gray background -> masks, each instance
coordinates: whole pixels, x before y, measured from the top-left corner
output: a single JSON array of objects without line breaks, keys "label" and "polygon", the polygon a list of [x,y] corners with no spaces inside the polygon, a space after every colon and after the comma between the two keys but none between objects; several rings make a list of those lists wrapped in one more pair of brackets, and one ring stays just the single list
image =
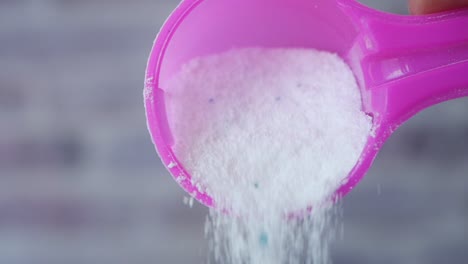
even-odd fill
[{"label": "gray background", "polygon": [[[185,194],[167,174],[156,155],[146,129],[142,97],[143,79],[147,55],[157,31],[178,1],[171,0],[0,0],[0,263],[13,264],[134,263],[202,263],[205,258],[206,241],[202,232],[207,209],[197,204],[191,209],[181,203]],[[468,99],[460,99],[428,109],[403,126],[386,144],[368,175],[344,201],[344,239],[338,242],[333,249],[333,258],[336,264],[389,263],[415,264],[468,263],[468,190]],[[366,4],[392,12],[406,13],[405,0],[365,0]]]}]

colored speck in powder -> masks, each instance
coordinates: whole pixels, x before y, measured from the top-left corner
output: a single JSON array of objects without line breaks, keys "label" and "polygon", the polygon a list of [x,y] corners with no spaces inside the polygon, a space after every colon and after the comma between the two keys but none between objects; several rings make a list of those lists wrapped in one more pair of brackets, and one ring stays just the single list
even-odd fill
[{"label": "colored speck in powder", "polygon": [[280,101],[281,99],[280,95],[279,97],[278,95],[275,99],[276,101]]},{"label": "colored speck in powder", "polygon": [[208,102],[210,103],[214,103],[215,102],[214,98],[209,98]]},{"label": "colored speck in powder", "polygon": [[298,82],[296,86],[300,88],[301,86],[302,88],[303,84],[299,82],[299,84]]},{"label": "colored speck in powder", "polygon": [[268,235],[264,232],[262,232],[259,237],[259,242],[261,246],[268,246]]},{"label": "colored speck in powder", "polygon": [[257,190],[259,188],[259,184],[260,183],[256,182],[255,181],[254,186]]}]

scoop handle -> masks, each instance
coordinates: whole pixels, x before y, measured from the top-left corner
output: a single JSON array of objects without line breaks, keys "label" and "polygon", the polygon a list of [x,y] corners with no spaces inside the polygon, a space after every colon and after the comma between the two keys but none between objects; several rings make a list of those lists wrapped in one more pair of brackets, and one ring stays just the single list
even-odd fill
[{"label": "scoop handle", "polygon": [[468,95],[468,9],[431,15],[419,16],[406,16],[383,13],[360,5],[355,5],[352,11],[355,19],[361,29],[357,42],[353,49],[359,49],[362,74],[361,78],[367,90],[364,105],[371,109],[379,109],[380,117],[391,127],[395,128],[419,111],[429,106],[448,100]]}]

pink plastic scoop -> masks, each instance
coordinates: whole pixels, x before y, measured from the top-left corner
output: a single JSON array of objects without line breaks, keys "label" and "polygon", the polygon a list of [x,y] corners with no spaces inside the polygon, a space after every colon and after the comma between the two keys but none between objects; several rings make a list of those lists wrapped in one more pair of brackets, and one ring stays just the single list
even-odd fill
[{"label": "pink plastic scoop", "polygon": [[157,37],[150,55],[146,74],[145,103],[148,124],[153,141],[161,158],[179,184],[190,194],[207,206],[214,206],[213,200],[207,195],[200,192],[190,181],[190,176],[174,155],[171,147],[174,143],[167,121],[164,93],[162,89],[183,64],[195,57],[222,52],[233,48],[252,47],[292,47],[313,48],[337,53],[350,65],[361,88],[363,110],[373,117],[374,133],[370,136],[360,159],[348,176],[348,180],[335,194],[344,196],[362,179],[385,141],[402,123],[419,111],[429,106],[451,99],[468,95],[468,10],[421,16],[405,16],[383,13],[364,6],[352,0],[184,0],[168,19]]}]

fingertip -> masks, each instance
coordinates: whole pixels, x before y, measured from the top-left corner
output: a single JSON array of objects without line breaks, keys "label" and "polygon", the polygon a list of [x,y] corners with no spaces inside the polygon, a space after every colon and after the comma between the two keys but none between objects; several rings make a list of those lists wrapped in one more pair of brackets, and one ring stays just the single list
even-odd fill
[{"label": "fingertip", "polygon": [[415,1],[412,0],[408,1],[408,9],[410,14],[416,15],[416,11],[414,2]]},{"label": "fingertip", "polygon": [[419,15],[428,14],[446,11],[451,10],[468,7],[468,0],[409,0],[408,4],[410,13],[414,15]]},{"label": "fingertip", "polygon": [[426,13],[425,8],[425,2],[428,2],[424,0],[410,0],[409,3],[408,7],[410,14],[415,15],[421,15]]}]

